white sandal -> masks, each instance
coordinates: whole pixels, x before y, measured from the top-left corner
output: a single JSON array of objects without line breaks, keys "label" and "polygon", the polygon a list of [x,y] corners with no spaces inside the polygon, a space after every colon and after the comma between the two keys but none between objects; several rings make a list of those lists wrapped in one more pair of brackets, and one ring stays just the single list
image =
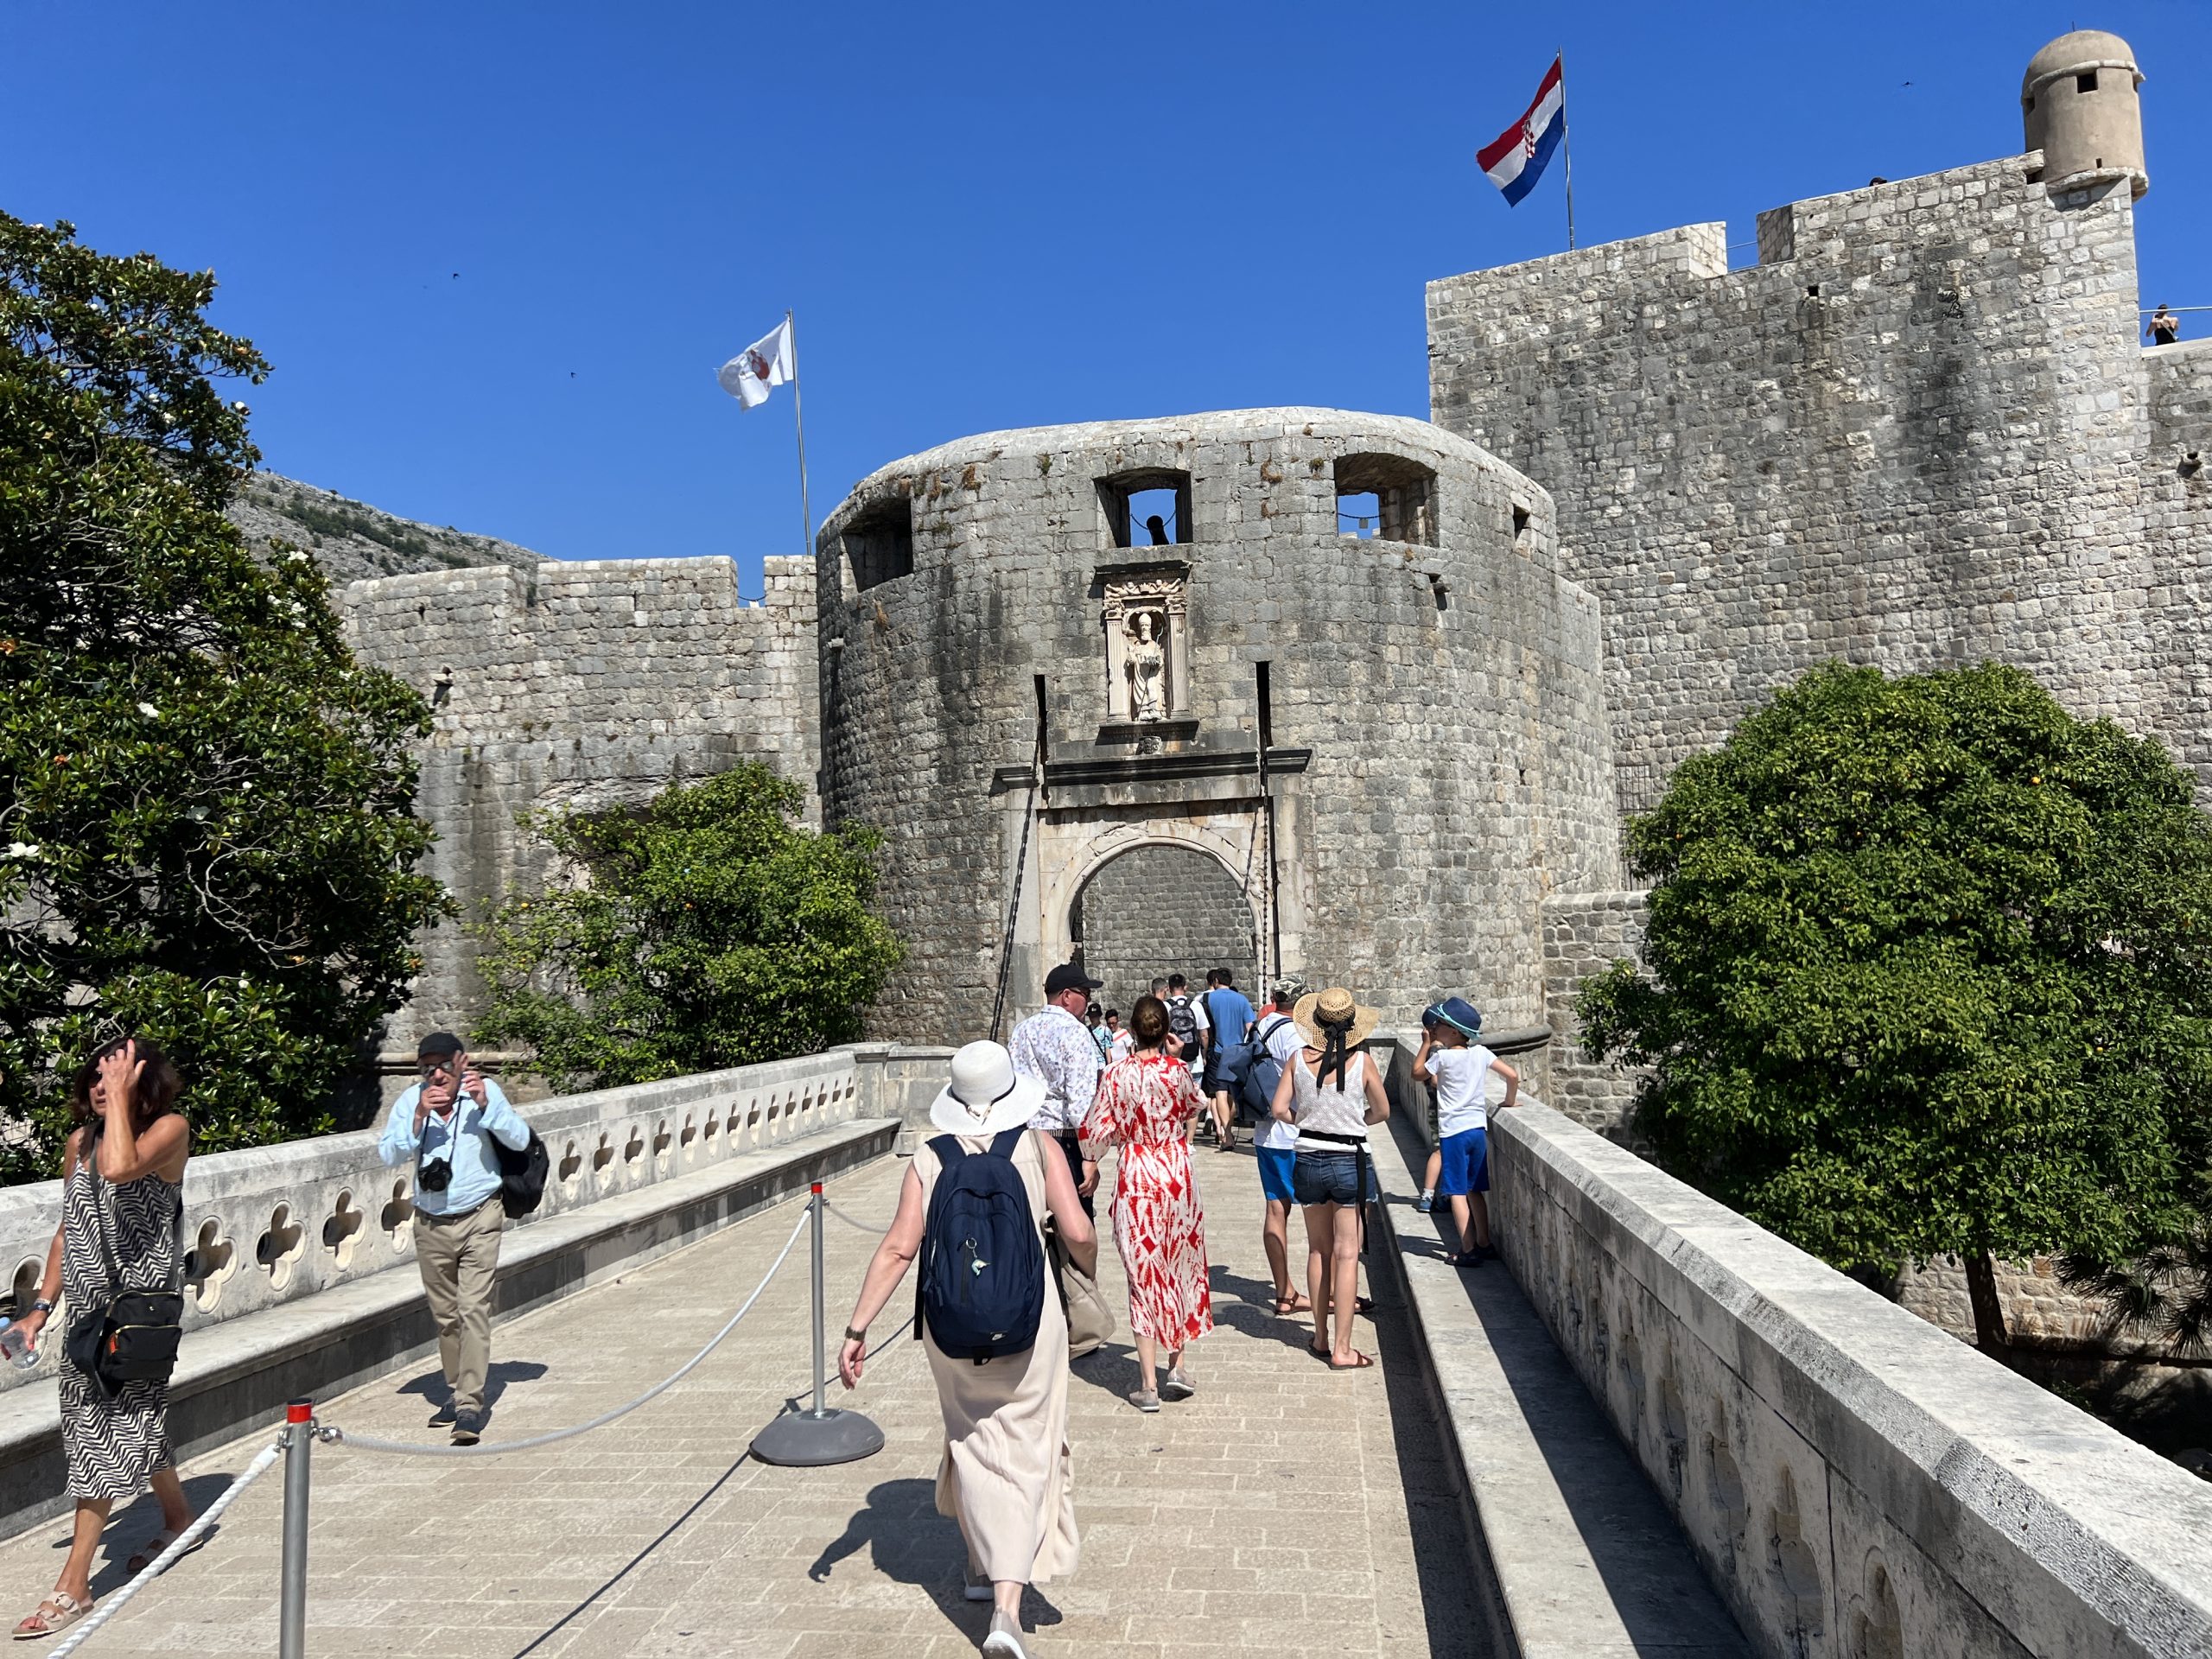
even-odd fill
[{"label": "white sandal", "polygon": [[[33,1612],[18,1624],[12,1633],[15,1640],[44,1639],[58,1634],[86,1616],[93,1610],[94,1603],[89,1600],[80,1603],[73,1597],[58,1590],[48,1594]],[[60,1616],[59,1620],[47,1617],[48,1608],[53,1608]]]},{"label": "white sandal", "polygon": [[980,1649],[988,1659],[1027,1659],[1027,1651],[1023,1643],[1019,1623],[1001,1611],[994,1611],[990,1629]]}]

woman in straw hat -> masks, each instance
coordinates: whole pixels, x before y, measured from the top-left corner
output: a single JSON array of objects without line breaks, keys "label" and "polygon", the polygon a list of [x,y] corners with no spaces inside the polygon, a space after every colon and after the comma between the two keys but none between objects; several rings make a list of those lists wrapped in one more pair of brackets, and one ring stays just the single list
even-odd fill
[{"label": "woman in straw hat", "polygon": [[[1035,1343],[1028,1351],[976,1362],[943,1354],[925,1328],[921,1333],[939,1395],[946,1440],[937,1484],[937,1509],[957,1521],[967,1543],[967,1599],[995,1604],[982,1651],[996,1659],[1027,1659],[1018,1613],[1023,1588],[1073,1571],[1079,1554],[1068,1441],[1068,1335],[1060,1299],[1046,1294]],[[978,1041],[959,1050],[951,1061],[950,1082],[931,1107],[931,1122],[970,1156],[985,1155],[1001,1130],[1025,1128],[1044,1102],[1044,1084],[1016,1074],[1006,1047]],[[839,1373],[849,1389],[863,1376],[868,1327],[894,1293],[922,1245],[930,1198],[944,1165],[932,1142],[918,1147],[903,1180],[896,1216],[869,1265],[839,1357]],[[1059,1145],[1033,1130],[1022,1135],[1010,1158],[1020,1175],[1042,1250],[1042,1221],[1049,1211],[1070,1258],[1087,1274],[1096,1272],[1096,1239]]]},{"label": "woman in straw hat", "polygon": [[1377,1010],[1359,1005],[1349,989],[1336,986],[1300,998],[1291,1014],[1306,1045],[1285,1069],[1273,1103],[1273,1116],[1297,1128],[1292,1189],[1304,1217],[1308,1244],[1308,1277],[1316,1332],[1309,1350],[1337,1370],[1369,1367],[1374,1360],[1352,1347],[1363,1205],[1379,1197],[1368,1153],[1368,1128],[1388,1118],[1389,1103],[1379,1072],[1362,1046],[1380,1021]]}]

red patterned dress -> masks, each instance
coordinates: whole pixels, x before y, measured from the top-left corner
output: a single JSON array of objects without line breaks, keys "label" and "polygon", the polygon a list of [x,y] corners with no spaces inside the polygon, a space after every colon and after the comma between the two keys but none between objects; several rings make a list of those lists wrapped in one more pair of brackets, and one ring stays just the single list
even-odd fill
[{"label": "red patterned dress", "polygon": [[1118,1174],[1111,1213],[1116,1241],[1128,1281],[1131,1329],[1173,1351],[1212,1330],[1203,1216],[1195,1190],[1187,1138],[1188,1121],[1204,1104],[1185,1064],[1163,1056],[1144,1055],[1114,1063],[1103,1075],[1081,1133],[1087,1141],[1119,1147]]}]

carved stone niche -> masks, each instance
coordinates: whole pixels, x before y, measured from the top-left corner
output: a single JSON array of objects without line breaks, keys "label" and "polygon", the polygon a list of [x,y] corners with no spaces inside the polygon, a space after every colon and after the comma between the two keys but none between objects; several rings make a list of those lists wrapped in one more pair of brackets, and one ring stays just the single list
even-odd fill
[{"label": "carved stone niche", "polygon": [[1108,682],[1108,728],[1135,728],[1131,736],[1190,721],[1192,709],[1187,662],[1187,594],[1190,565],[1180,560],[1104,566],[1097,573],[1103,594],[1102,617]]}]

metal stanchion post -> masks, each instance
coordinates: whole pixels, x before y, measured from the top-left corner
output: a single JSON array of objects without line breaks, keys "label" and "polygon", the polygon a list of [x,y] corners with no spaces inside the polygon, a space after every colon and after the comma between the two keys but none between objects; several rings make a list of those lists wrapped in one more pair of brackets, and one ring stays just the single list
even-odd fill
[{"label": "metal stanchion post", "polygon": [[310,1457],[315,1438],[312,1401],[298,1400],[288,1404],[280,1599],[280,1659],[304,1659],[307,1592]]},{"label": "metal stanchion post", "polygon": [[824,1268],[824,1223],[826,1205],[822,1182],[812,1184],[812,1259],[811,1263],[813,1405],[810,1411],[795,1401],[753,1439],[751,1453],[764,1463],[789,1466],[820,1466],[857,1460],[880,1451],[886,1442],[881,1430],[871,1420],[854,1411],[829,1408],[826,1404],[826,1325]]}]

